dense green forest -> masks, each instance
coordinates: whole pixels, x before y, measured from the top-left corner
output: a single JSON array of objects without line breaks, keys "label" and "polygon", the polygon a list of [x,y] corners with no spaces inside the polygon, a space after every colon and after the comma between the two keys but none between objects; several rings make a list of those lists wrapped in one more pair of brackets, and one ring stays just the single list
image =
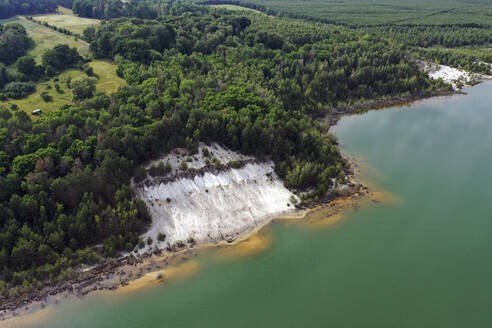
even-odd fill
[{"label": "dense green forest", "polygon": [[130,187],[130,180],[146,161],[178,147],[187,148],[191,154],[197,151],[198,142],[218,142],[234,150],[274,161],[276,171],[290,189],[304,192],[303,203],[318,202],[337,181],[342,181],[347,164],[340,154],[335,137],[327,132],[317,118],[334,109],[357,103],[426,93],[450,88],[441,81],[433,81],[417,67],[408,54],[425,47],[467,46],[490,41],[490,33],[477,27],[461,28],[426,27],[415,37],[416,28],[401,26],[396,29],[373,26],[356,28],[288,18],[244,13],[238,14],[188,3],[135,2],[77,0],[57,3],[72,7],[78,15],[106,19],[99,26],[86,29],[83,34],[90,45],[91,57],[112,60],[118,65],[117,73],[129,84],[110,95],[96,90],[94,80],[85,64],[88,60],[66,45],[59,45],[47,50],[39,64],[27,53],[34,43],[19,24],[2,26],[0,32],[0,63],[2,98],[23,97],[33,90],[28,88],[21,94],[12,93],[47,77],[52,77],[70,67],[87,71],[84,79],[67,83],[75,103],[33,119],[22,110],[0,107],[0,292],[5,297],[40,287],[45,282],[70,277],[76,265],[97,263],[125,251],[131,252],[139,242],[139,237],[151,220],[145,204],[135,197]]},{"label": "dense green forest", "polygon": [[424,59],[441,64],[464,69],[477,73],[487,74],[491,74],[491,70],[490,65],[485,64],[484,62],[492,63],[492,52],[489,47],[492,43],[492,27],[458,26],[416,25],[384,25],[386,26],[368,27],[362,28],[368,33],[388,39],[395,43],[400,44],[400,48],[410,54],[418,58]]},{"label": "dense green forest", "polygon": [[[254,0],[250,1],[242,0],[212,0],[200,1],[194,1],[205,5],[228,4],[258,10],[267,14],[279,17],[289,17],[311,21],[345,26],[362,31],[377,37],[383,37],[395,45],[398,44],[401,50],[419,58],[458,68],[463,68],[476,73],[490,74],[492,68],[482,62],[491,62],[492,27],[490,17],[492,13],[492,3],[485,0],[476,0],[471,3],[463,0],[438,0],[424,1],[402,0],[383,0],[376,3],[366,0],[335,1],[321,0],[305,2],[300,6],[298,1],[292,0]],[[473,52],[465,48],[474,47]]]},{"label": "dense green forest", "polygon": [[10,17],[16,15],[27,15],[34,14],[56,12],[57,4],[55,0],[0,0],[0,19]]},{"label": "dense green forest", "polygon": [[[102,19],[110,19],[124,16],[151,19],[157,17],[157,10],[158,4],[153,4],[146,1],[133,0],[129,1],[113,0],[74,0],[71,7],[74,13],[82,17]],[[160,3],[160,5],[165,5],[164,3]]]},{"label": "dense green forest", "polygon": [[69,9],[73,9],[74,13],[80,16],[85,17],[103,19],[109,19],[123,16],[145,18],[155,18],[158,13],[158,9],[162,7],[166,8],[171,4],[163,1],[131,0],[127,1],[115,0],[25,0],[0,0],[0,19],[11,17],[17,15],[31,15],[56,12],[58,5],[62,6]]},{"label": "dense green forest", "polygon": [[244,6],[278,16],[285,16],[322,22],[356,27],[365,26],[395,25],[399,24],[424,25],[487,26],[491,26],[492,3],[488,0],[380,0],[376,1],[370,0],[313,0],[309,1],[287,0],[194,0],[194,2],[204,4],[232,4]]}]

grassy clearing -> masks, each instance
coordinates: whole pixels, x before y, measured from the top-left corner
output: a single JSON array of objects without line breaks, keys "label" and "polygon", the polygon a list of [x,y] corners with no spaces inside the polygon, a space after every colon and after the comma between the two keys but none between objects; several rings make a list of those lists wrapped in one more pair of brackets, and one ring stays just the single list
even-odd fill
[{"label": "grassy clearing", "polygon": [[117,76],[116,71],[117,66],[113,63],[109,61],[101,60],[95,60],[88,64],[93,68],[93,69],[98,78],[97,90],[105,92],[109,94],[116,91],[120,87],[125,85],[126,83],[124,80]]},{"label": "grassy clearing", "polygon": [[66,29],[70,31],[81,35],[85,28],[98,25],[100,21],[96,19],[85,18],[76,16],[72,14],[70,10],[65,8],[59,7],[58,12],[54,14],[40,15],[33,16],[37,21],[45,22],[49,24],[57,27]]},{"label": "grassy clearing", "polygon": [[76,47],[82,56],[87,56],[89,53],[89,46],[86,42],[79,40],[75,40],[75,37],[68,36],[41,25],[32,22],[20,16],[16,16],[8,19],[0,20],[0,24],[15,23],[19,23],[25,27],[30,37],[35,41],[36,45],[34,49],[29,52],[32,56],[36,57],[37,61],[40,62],[41,56],[44,51],[51,48],[57,44],[67,44],[71,47]]},{"label": "grassy clearing", "polygon": [[222,5],[211,5],[211,7],[218,8],[220,8],[232,11],[248,11],[264,15],[266,15],[266,14],[260,11],[253,9],[235,5],[224,4]]},{"label": "grassy clearing", "polygon": [[[39,108],[44,112],[48,112],[57,109],[66,104],[72,104],[72,97],[71,90],[67,88],[65,81],[69,76],[73,79],[77,78],[81,76],[85,76],[84,72],[76,70],[67,70],[56,77],[47,81],[39,82],[36,86],[36,92],[25,98],[17,100],[11,99],[0,103],[8,108],[13,104],[17,105],[19,109],[31,115],[32,110]],[[116,75],[116,65],[110,62],[101,60],[97,60],[89,63],[98,77],[98,81],[96,85],[97,91],[102,91],[108,93],[115,92],[121,86],[125,85],[125,81],[120,78]],[[41,97],[41,93],[45,91],[54,99],[46,103]],[[55,88],[55,84],[59,85],[63,93],[58,93]]]}]

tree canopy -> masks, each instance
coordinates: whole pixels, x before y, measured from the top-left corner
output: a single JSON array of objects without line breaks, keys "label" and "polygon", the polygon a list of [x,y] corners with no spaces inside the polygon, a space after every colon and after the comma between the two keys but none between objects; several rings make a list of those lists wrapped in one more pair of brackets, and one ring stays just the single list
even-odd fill
[{"label": "tree canopy", "polygon": [[[336,140],[316,118],[328,111],[372,99],[387,99],[448,87],[422,73],[400,46],[384,37],[345,27],[257,15],[238,15],[186,4],[179,6],[173,3],[156,19],[131,13],[106,21],[84,32],[94,58],[105,58],[116,62],[118,75],[126,80],[128,85],[109,95],[97,91],[90,77],[72,81],[74,105],[67,105],[33,120],[24,112],[0,108],[0,277],[6,282],[1,291],[7,296],[13,286],[23,285],[24,291],[36,287],[40,282],[69,276],[73,267],[83,263],[93,263],[104,257],[113,257],[122,251],[132,251],[151,219],[145,204],[135,196],[129,186],[131,177],[144,175],[142,164],[177,147],[186,148],[191,153],[197,152],[199,142],[218,142],[234,150],[274,161],[276,171],[288,187],[301,193],[303,202],[317,201],[326,195],[336,183],[344,183],[344,171],[348,165],[341,155]],[[0,68],[0,77],[14,74],[14,79],[4,79],[4,93],[27,88],[36,79],[29,74],[31,70],[50,76],[69,67],[81,67],[84,61],[75,50],[65,45],[57,45],[42,56],[42,64],[38,65],[22,50]],[[106,9],[119,3],[102,1],[105,16]],[[83,1],[77,0],[72,4],[84,9]],[[166,166],[154,170],[166,173]],[[123,9],[136,3],[124,3]]]}]

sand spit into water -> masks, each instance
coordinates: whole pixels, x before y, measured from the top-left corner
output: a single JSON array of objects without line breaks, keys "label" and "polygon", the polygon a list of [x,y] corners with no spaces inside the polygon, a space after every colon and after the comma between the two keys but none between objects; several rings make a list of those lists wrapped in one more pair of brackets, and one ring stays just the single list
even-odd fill
[{"label": "sand spit into water", "polygon": [[0,321],[0,326],[3,328],[9,328],[32,327],[36,327],[37,323],[48,319],[53,313],[53,307],[47,307],[37,311],[26,314],[22,314],[17,317],[13,317],[4,321]]},{"label": "sand spit into water", "polygon": [[138,279],[131,281],[128,285],[121,287],[117,290],[118,295],[134,292],[142,289],[146,287],[152,286],[158,283],[164,283],[170,281],[175,281],[181,279],[186,279],[194,274],[200,270],[200,264],[196,261],[190,260],[175,266],[171,266],[159,271],[150,272],[146,274],[142,277]]},{"label": "sand spit into water", "polygon": [[215,256],[218,260],[222,261],[226,261],[235,260],[240,258],[247,257],[262,253],[270,248],[272,243],[272,236],[267,232],[259,232],[252,235],[248,238],[236,244],[229,247],[225,247],[217,250]]}]

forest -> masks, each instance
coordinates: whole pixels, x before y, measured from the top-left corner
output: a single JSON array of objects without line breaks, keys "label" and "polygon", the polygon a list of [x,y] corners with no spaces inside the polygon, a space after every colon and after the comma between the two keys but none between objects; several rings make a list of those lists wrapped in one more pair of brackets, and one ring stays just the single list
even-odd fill
[{"label": "forest", "polygon": [[0,19],[7,18],[16,15],[27,15],[34,14],[56,12],[57,4],[55,0],[0,0]]},{"label": "forest", "polygon": [[[130,252],[140,243],[139,237],[151,220],[146,205],[133,194],[129,182],[145,162],[177,147],[187,148],[190,153],[197,152],[198,142],[217,142],[241,153],[274,160],[276,171],[288,187],[300,193],[304,204],[318,202],[337,181],[341,181],[348,164],[341,156],[336,139],[317,119],[332,110],[358,103],[450,89],[449,85],[431,79],[409,58],[407,49],[422,46],[468,45],[464,40],[473,34],[473,43],[490,42],[489,33],[448,32],[444,34],[432,28],[424,31],[425,38],[414,39],[412,27],[399,27],[396,32],[380,27],[354,28],[295,19],[243,13],[239,14],[189,3],[178,3],[101,1],[103,7],[90,0],[75,0],[72,5],[75,13],[85,17],[104,18],[100,25],[86,29],[82,35],[90,45],[90,58],[83,58],[76,50],[65,45],[56,45],[45,52],[39,64],[28,52],[35,43],[20,24],[0,25],[0,63],[2,98],[24,97],[34,89],[34,82],[55,76],[67,68],[83,69],[87,76],[79,80],[66,82],[74,102],[34,119],[18,108],[0,108],[0,293],[6,298],[42,287],[44,283],[71,277],[79,264],[94,264],[113,258],[123,251]],[[111,95],[96,89],[92,72],[85,65],[90,59],[105,59],[117,63],[117,72],[128,84]]]},{"label": "forest", "polygon": [[229,4],[242,6],[264,12],[270,15],[293,18],[354,27],[360,27],[390,25],[408,25],[461,26],[491,26],[490,16],[492,12],[492,3],[487,0],[382,0],[375,1],[371,0],[347,0],[343,1],[321,0],[303,1],[301,5],[298,0],[194,0],[195,3],[208,5],[217,4]]},{"label": "forest", "polygon": [[418,2],[407,0],[384,0],[376,4],[367,0],[355,0],[343,2],[330,2],[326,0],[319,0],[305,3],[301,6],[294,0],[265,1],[259,0],[246,1],[240,0],[208,0],[194,2],[210,6],[228,4],[256,10],[272,16],[283,17],[289,17],[313,22],[346,26],[359,31],[364,31],[372,36],[383,37],[402,50],[416,57],[441,64],[463,69],[482,74],[490,74],[491,67],[483,62],[491,63],[491,57],[490,46],[492,42],[492,26],[489,18],[492,14],[492,3],[484,0],[477,0],[471,7],[465,0],[434,0]]},{"label": "forest", "polygon": [[74,13],[82,17],[102,19],[110,19],[124,16],[127,17],[133,17],[151,19],[157,17],[157,11],[154,5],[146,1],[133,0],[129,1],[113,0],[106,1],[90,0],[74,0],[71,7],[69,3],[64,4],[72,9]]}]

